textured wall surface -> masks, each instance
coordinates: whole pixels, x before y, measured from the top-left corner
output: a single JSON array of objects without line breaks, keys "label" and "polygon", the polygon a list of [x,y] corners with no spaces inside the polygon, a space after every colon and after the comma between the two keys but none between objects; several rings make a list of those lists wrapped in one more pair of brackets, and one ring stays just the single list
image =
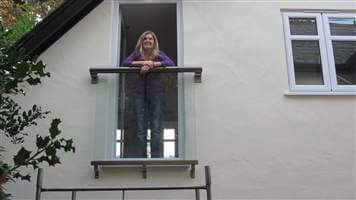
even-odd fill
[{"label": "textured wall surface", "polygon": [[[37,103],[52,111],[51,117],[60,117],[63,121],[61,128],[64,136],[74,138],[77,150],[75,154],[62,155],[62,165],[56,168],[45,168],[44,186],[48,187],[135,186],[190,185],[204,183],[204,165],[210,165],[212,170],[213,192],[214,199],[355,199],[355,138],[356,100],[355,96],[284,96],[288,88],[288,80],[281,9],[356,9],[353,1],[222,1],[202,1],[184,0],[182,4],[184,49],[184,66],[203,66],[202,84],[195,84],[196,131],[197,137],[196,147],[199,163],[196,179],[190,179],[186,169],[178,168],[154,168],[149,170],[149,179],[142,179],[139,169],[127,169],[107,168],[102,171],[100,179],[93,179],[93,170],[90,165],[93,155],[96,116],[97,86],[90,84],[89,67],[110,65],[112,56],[112,19],[112,3],[108,0],[95,9],[45,52],[41,57],[47,64],[52,77],[39,86],[30,90],[22,102],[24,106]],[[194,199],[194,192],[130,192],[126,194],[128,199]],[[32,183],[8,184],[7,189],[18,199],[34,199],[35,176]],[[78,199],[121,199],[121,193],[78,193]],[[43,199],[70,199],[70,194],[56,194],[43,194]],[[45,132],[48,128],[44,122],[35,132]]]},{"label": "textured wall surface", "polygon": [[[308,8],[313,9],[355,9],[355,3],[323,2],[289,1],[222,1],[186,1],[184,5],[184,53],[186,65],[204,65],[203,83],[197,87],[197,128],[198,138],[208,138],[198,142],[199,159],[204,163],[210,164],[214,172],[214,193],[217,198],[238,199],[256,198],[281,199],[296,199],[300,198],[311,199],[355,199],[355,97],[319,96],[284,96],[283,92],[288,91],[287,69],[284,46],[284,39],[280,9]],[[220,149],[212,152],[211,149]]]}]

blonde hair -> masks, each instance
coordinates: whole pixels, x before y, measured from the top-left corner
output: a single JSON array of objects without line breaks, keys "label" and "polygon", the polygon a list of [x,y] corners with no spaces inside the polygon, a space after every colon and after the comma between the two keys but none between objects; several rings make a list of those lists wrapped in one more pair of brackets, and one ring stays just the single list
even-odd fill
[{"label": "blonde hair", "polygon": [[142,33],[138,40],[135,48],[137,52],[141,55],[142,58],[144,58],[143,45],[143,41],[145,36],[149,34],[151,34],[153,36],[154,40],[153,55],[152,54],[153,58],[154,58],[159,55],[159,45],[157,37],[155,33],[151,31],[144,31],[146,32]]}]

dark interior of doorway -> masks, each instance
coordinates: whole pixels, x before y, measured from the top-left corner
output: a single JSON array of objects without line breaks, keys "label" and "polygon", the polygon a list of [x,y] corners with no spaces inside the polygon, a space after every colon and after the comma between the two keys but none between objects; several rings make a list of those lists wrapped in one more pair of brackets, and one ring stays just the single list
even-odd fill
[{"label": "dark interior of doorway", "polygon": [[125,5],[121,5],[120,10],[122,14],[121,23],[121,49],[120,62],[130,54],[134,49],[138,38],[144,31],[149,30],[155,32],[159,40],[159,44],[160,50],[164,51],[171,59],[177,63],[177,29],[176,8],[176,4],[129,4]]},{"label": "dark interior of doorway", "polygon": [[[120,62],[133,52],[139,37],[144,31],[149,30],[155,32],[158,38],[160,50],[164,51],[176,64],[177,62],[177,21],[176,4],[124,4],[120,6],[121,18],[121,23]],[[119,103],[119,108],[118,127],[121,133],[120,148],[120,155],[116,155],[122,158],[136,158],[136,133],[136,121],[134,113],[134,97],[133,92],[135,88],[135,75],[130,75],[120,76]],[[165,74],[166,95],[166,102],[164,115],[163,128],[176,129],[175,133],[178,134],[178,127],[177,74]],[[175,147],[175,153],[174,157],[178,157],[178,137],[176,134]],[[163,143],[161,148],[163,150]]]}]

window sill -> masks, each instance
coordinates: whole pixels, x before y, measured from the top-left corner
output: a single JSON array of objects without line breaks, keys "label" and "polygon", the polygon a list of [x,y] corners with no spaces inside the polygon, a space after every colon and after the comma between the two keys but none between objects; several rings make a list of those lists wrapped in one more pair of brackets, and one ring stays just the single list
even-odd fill
[{"label": "window sill", "polygon": [[142,176],[143,178],[147,178],[147,166],[190,166],[190,176],[191,178],[195,178],[195,165],[199,164],[198,163],[198,160],[177,160],[179,159],[174,160],[154,159],[124,159],[122,160],[109,160],[95,161],[91,161],[91,165],[94,166],[94,170],[95,178],[98,179],[99,177],[99,166],[116,167],[124,166],[127,167],[138,167],[136,166],[142,167]]},{"label": "window sill", "polygon": [[293,92],[289,91],[284,93],[285,96],[356,96],[356,92]]}]

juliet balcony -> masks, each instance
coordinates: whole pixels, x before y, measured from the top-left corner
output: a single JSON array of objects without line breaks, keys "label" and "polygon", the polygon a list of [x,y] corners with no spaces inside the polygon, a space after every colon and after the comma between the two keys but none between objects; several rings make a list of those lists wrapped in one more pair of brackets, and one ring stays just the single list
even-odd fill
[{"label": "juliet balcony", "polygon": [[195,167],[198,163],[196,151],[195,103],[196,105],[195,91],[197,83],[201,83],[202,67],[176,67],[156,68],[142,75],[139,68],[131,67],[118,67],[116,68],[90,68],[91,81],[96,87],[96,117],[93,159],[91,163],[94,167],[95,177],[99,178],[100,167],[142,167],[142,177],[147,178],[147,168],[158,166],[178,166],[190,168],[190,178],[195,178]]}]

